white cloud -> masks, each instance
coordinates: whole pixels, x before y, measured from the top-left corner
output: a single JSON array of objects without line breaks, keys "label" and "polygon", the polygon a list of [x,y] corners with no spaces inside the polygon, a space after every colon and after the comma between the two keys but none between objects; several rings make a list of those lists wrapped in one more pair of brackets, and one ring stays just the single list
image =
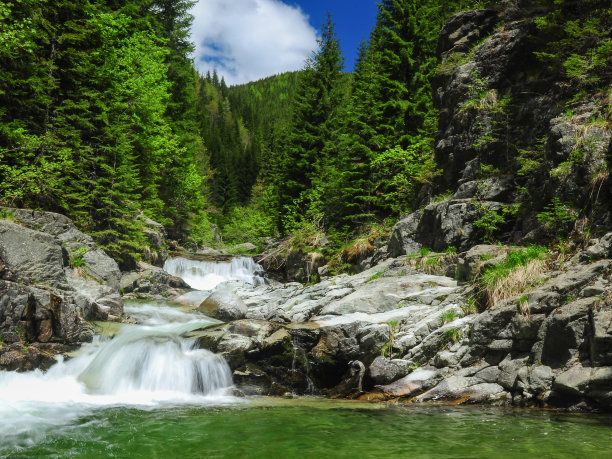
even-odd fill
[{"label": "white cloud", "polygon": [[299,7],[292,7],[278,0],[199,0],[192,10],[194,17],[192,29],[192,39],[196,46],[194,58],[196,67],[203,74],[216,68],[219,76],[224,76],[227,85],[244,83],[278,73],[302,68],[305,60],[317,46],[316,42],[317,32],[308,22],[308,18]]}]

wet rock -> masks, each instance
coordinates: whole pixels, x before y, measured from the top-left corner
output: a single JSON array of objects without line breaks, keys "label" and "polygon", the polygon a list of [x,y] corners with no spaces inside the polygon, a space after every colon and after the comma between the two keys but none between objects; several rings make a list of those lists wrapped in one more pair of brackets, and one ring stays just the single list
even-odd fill
[{"label": "wet rock", "polygon": [[191,288],[184,280],[178,277],[171,275],[161,268],[141,261],[137,263],[138,270],[124,273],[120,282],[121,291],[126,297],[145,298],[157,297],[162,298],[173,297],[178,296]]},{"label": "wet rock", "polygon": [[441,400],[457,400],[463,403],[478,403],[487,402],[489,403],[506,399],[507,395],[503,387],[494,383],[484,383],[473,377],[466,377],[455,375],[447,378],[431,389],[416,398],[418,402]]},{"label": "wet rock", "polygon": [[529,388],[530,392],[537,394],[543,393],[551,389],[554,377],[554,373],[550,367],[543,365],[532,367],[529,378]]},{"label": "wet rock", "polygon": [[434,386],[442,379],[443,375],[440,371],[432,367],[418,368],[408,375],[390,384],[375,387],[377,390],[391,396],[402,397],[406,398],[415,396]]},{"label": "wet rock", "polygon": [[245,318],[247,311],[247,306],[241,299],[232,292],[228,290],[217,290],[207,298],[199,305],[198,310],[204,314],[210,317],[224,321],[231,321]]},{"label": "wet rock", "polygon": [[59,342],[76,343],[90,341],[93,335],[93,328],[86,322],[86,318],[94,319],[94,308],[84,298],[70,292],[60,293],[0,280],[0,332],[4,335],[17,336],[20,341],[34,342],[39,341],[46,343],[52,341]]},{"label": "wet rock", "polygon": [[585,394],[588,385],[591,379],[591,369],[582,367],[581,365],[576,365],[558,375],[554,381],[553,388],[555,391],[578,396]]},{"label": "wet rock", "polygon": [[500,385],[507,391],[513,391],[515,388],[516,380],[521,369],[526,366],[528,358],[512,359],[508,357],[499,364],[500,373],[497,382]]},{"label": "wet rock", "polygon": [[368,373],[374,384],[379,385],[385,385],[405,376],[412,371],[412,362],[400,359],[394,359],[390,360],[382,356],[377,356],[368,369]]},{"label": "wet rock", "polygon": [[75,350],[79,346],[59,343],[22,343],[18,342],[9,345],[5,344],[0,346],[0,370],[5,371],[20,371],[47,370],[57,362],[57,355],[64,355]]}]

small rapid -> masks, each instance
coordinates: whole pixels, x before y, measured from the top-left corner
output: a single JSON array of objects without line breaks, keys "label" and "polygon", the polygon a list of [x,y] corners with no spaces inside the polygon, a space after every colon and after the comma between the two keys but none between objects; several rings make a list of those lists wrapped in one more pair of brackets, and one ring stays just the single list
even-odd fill
[{"label": "small rapid", "polygon": [[113,338],[97,336],[92,343],[84,344],[74,357],[66,361],[59,356],[58,362],[45,373],[39,370],[23,373],[0,371],[0,415],[3,437],[14,440],[16,447],[25,440],[34,442],[55,426],[68,423],[97,409],[126,406],[148,409],[166,406],[189,405],[216,405],[237,401],[227,393],[232,384],[231,372],[223,357],[202,349],[197,349],[195,340],[182,337],[185,333],[215,323],[201,315],[183,312],[174,306],[152,304],[134,304],[126,306],[126,312],[139,320],[142,325],[123,325]]},{"label": "small rapid", "polygon": [[181,278],[194,289],[208,291],[213,290],[217,285],[227,281],[239,281],[256,286],[264,283],[265,279],[262,275],[263,269],[260,265],[254,262],[252,258],[246,257],[236,257],[228,262],[219,262],[201,261],[193,260],[181,257],[174,257],[167,260],[164,265],[164,270],[170,274]]}]

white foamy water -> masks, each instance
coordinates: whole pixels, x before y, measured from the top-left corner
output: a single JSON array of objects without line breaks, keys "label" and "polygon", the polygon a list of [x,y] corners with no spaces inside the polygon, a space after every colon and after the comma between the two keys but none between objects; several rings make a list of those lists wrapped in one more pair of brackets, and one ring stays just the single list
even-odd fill
[{"label": "white foamy water", "polygon": [[264,278],[261,275],[263,268],[248,257],[238,257],[234,258],[229,262],[209,262],[192,260],[180,257],[168,258],[164,265],[164,270],[175,276],[180,277],[194,289],[208,291],[212,290],[218,285],[223,282],[230,281],[239,281],[254,285],[259,285],[265,282]]},{"label": "white foamy water", "polygon": [[96,409],[118,406],[132,406],[148,409],[160,406],[183,404],[220,404],[237,401],[234,397],[226,395],[232,384],[230,368],[223,358],[206,350],[195,348],[195,341],[180,337],[185,333],[211,323],[200,315],[183,313],[174,308],[144,304],[126,308],[148,325],[124,325],[113,339],[97,337],[93,342],[82,347],[78,356],[66,361],[61,360],[46,372],[38,371],[22,373],[0,371],[0,436],[14,439],[18,443],[35,443],[55,426],[68,424]]}]

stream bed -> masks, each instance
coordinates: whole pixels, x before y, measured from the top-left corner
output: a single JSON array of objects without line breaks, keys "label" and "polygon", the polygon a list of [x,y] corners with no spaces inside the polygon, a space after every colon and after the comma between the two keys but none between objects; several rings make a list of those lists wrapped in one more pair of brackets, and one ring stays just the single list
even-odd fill
[{"label": "stream bed", "polygon": [[[21,373],[0,371],[0,458],[70,457],[85,458],[108,457],[150,458],[249,457],[291,457],[310,458],[333,457],[407,457],[416,458],[447,457],[555,457],[609,457],[612,449],[612,416],[503,408],[427,405],[403,405],[303,397],[286,399],[265,397],[243,398],[233,396],[230,368],[222,357],[195,347],[195,341],[183,337],[186,332],[217,323],[187,306],[169,302],[126,302],[125,312],[139,324],[112,327],[95,338],[94,342],[86,344],[69,360],[60,359],[50,370]],[[176,265],[176,272],[192,274],[194,284],[206,276],[210,283],[242,277],[252,284],[254,268],[241,262],[226,273],[216,268],[215,278],[196,270],[204,266]]]}]

